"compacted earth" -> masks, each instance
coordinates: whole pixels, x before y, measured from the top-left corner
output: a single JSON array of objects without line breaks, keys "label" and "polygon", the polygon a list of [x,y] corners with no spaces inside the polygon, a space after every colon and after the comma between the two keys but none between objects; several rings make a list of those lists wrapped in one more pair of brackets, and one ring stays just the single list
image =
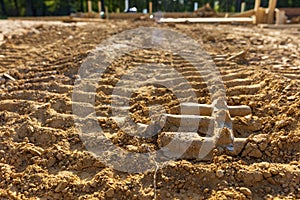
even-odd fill
[{"label": "compacted earth", "polygon": [[[96,23],[71,23],[21,22],[3,21],[0,30],[0,199],[245,199],[300,199],[300,56],[300,30],[294,29],[279,30],[265,29],[250,25],[194,24],[158,24],[153,21],[143,20],[104,21]],[[80,79],[78,71],[90,54],[102,42],[127,30],[140,27],[156,27],[186,35],[194,41],[209,55],[221,77],[226,91],[226,101],[229,106],[246,105],[251,108],[251,114],[243,117],[233,117],[234,137],[246,139],[246,144],[237,155],[215,150],[211,160],[177,159],[162,163],[156,163],[155,167],[143,172],[136,173],[117,170],[91,153],[82,139],[73,109],[75,104],[80,104],[83,112],[91,108],[91,104],[86,103],[89,95],[84,95],[84,91],[79,91],[74,95],[74,86]],[[150,137],[128,134],[126,129],[118,126],[111,104],[114,100],[121,104],[125,100],[129,102],[128,118],[137,124],[148,124],[160,118],[156,115],[161,108],[168,114],[180,114],[178,97],[171,91],[173,87],[182,94],[190,94],[180,83],[180,77],[184,77],[189,82],[190,90],[194,92],[197,103],[211,104],[211,97],[202,76],[183,57],[159,48],[147,48],[127,52],[113,61],[102,73],[91,97],[96,117],[106,136],[114,145],[128,152],[149,153],[159,150],[159,133]],[[134,91],[130,97],[113,94],[113,90],[124,76],[129,73],[138,80],[146,80],[154,76],[162,78],[158,84],[147,82]],[[160,85],[163,81],[172,83],[171,89]],[[170,66],[182,76],[171,75],[174,71],[164,68]],[[124,87],[137,84],[129,78]],[[144,70],[131,71],[141,65],[149,68]],[[148,64],[160,66],[159,70],[151,70]],[[107,47],[104,53],[108,57],[113,54]],[[161,36],[158,32],[152,37],[158,41]],[[175,38],[171,44],[183,43]],[[127,165],[134,168],[135,160]],[[183,95],[187,101],[191,100],[189,96]],[[114,45],[122,45],[116,40]],[[204,136],[202,131],[198,131],[199,135]]]}]

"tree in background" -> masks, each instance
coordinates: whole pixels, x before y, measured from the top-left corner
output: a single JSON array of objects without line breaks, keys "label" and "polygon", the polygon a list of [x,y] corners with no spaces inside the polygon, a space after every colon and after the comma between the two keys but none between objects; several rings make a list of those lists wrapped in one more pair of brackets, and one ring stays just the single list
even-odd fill
[{"label": "tree in background", "polygon": [[[0,0],[0,16],[36,16],[59,15],[68,15],[73,12],[87,12],[87,0]],[[148,9],[149,1],[153,1],[153,11],[155,12],[159,11],[168,12],[192,12],[194,9],[194,2],[198,2],[199,8],[209,2],[212,8],[216,0],[130,0],[130,7],[137,6],[138,12],[142,12],[143,9]],[[246,10],[253,8],[255,0],[219,0],[220,12],[233,12],[234,10],[239,11],[240,3],[243,1],[246,3]],[[125,7],[125,0],[105,0],[105,6],[108,6],[110,12],[116,12],[117,10],[124,11]],[[277,0],[277,7],[300,7],[300,0]],[[266,7],[268,6],[268,0],[261,0],[261,6]],[[97,0],[92,0],[94,8],[97,8]],[[104,10],[104,3],[102,3],[102,10]]]},{"label": "tree in background", "polygon": [[3,15],[1,16],[6,16],[7,15],[6,8],[4,1],[5,0],[0,0],[1,10],[0,16]]}]

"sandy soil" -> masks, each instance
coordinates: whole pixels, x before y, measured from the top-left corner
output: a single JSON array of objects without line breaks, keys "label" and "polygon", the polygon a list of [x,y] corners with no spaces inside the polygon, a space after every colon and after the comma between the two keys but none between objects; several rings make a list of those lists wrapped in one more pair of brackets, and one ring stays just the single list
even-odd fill
[{"label": "sandy soil", "polygon": [[[68,24],[69,25],[41,23],[22,27],[22,34],[15,34],[0,26],[4,37],[0,52],[0,199],[185,199],[300,199],[300,93],[299,89],[300,63],[299,30],[268,30],[250,26],[183,24],[158,25],[150,21],[110,21],[101,23],[92,23],[84,25]],[[117,171],[107,166],[88,153],[79,136],[73,120],[72,107],[72,94],[77,72],[87,55],[102,41],[122,31],[141,26],[149,26],[169,28],[188,35],[195,40],[211,55],[224,80],[228,105],[249,105],[253,114],[249,117],[234,117],[235,122],[240,126],[233,131],[236,137],[248,138],[246,146],[238,156],[216,155],[208,162],[185,160],[170,161],[159,168],[157,172],[151,171],[133,174]],[[181,72],[190,83],[199,103],[211,103],[206,87],[200,87],[203,81],[181,58],[173,57],[167,52],[155,50],[139,50],[126,55],[111,64],[103,76],[97,88],[95,107],[99,122],[115,145],[134,152],[143,152],[146,146],[153,150],[158,148],[157,137],[142,139],[128,135],[118,127],[113,119],[111,105],[113,88],[128,68],[132,68],[140,63],[175,63],[174,68]],[[162,104],[168,113],[178,113],[176,97],[167,89],[152,85],[148,85],[135,92],[130,99],[130,114],[134,121],[145,124],[149,123],[149,105]],[[234,59],[227,59],[243,50],[245,54]],[[16,25],[14,30],[20,31],[20,26]],[[10,75],[13,79],[7,78],[3,73]],[[146,76],[142,73],[135,76]]]}]

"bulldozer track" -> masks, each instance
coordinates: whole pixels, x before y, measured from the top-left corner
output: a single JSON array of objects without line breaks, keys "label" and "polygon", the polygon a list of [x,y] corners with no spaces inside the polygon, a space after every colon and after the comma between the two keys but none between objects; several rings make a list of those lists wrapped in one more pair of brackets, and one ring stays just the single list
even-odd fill
[{"label": "bulldozer track", "polygon": [[[176,30],[187,34],[199,41],[210,55],[220,73],[224,86],[226,90],[226,99],[235,140],[235,152],[215,156],[211,151],[208,164],[200,164],[195,161],[191,165],[183,163],[197,158],[198,152],[204,140],[215,144],[212,137],[206,135],[212,112],[212,100],[209,94],[209,87],[203,79],[209,79],[210,75],[206,70],[196,71],[192,64],[178,56],[153,49],[130,52],[111,64],[99,80],[95,96],[95,106],[86,103],[86,96],[94,96],[85,91],[77,91],[76,99],[72,99],[73,88],[77,75],[77,71],[88,53],[100,42],[110,36],[127,28],[127,24],[116,22],[118,26],[113,26],[106,22],[101,25],[78,27],[40,26],[38,34],[16,36],[2,44],[0,51],[0,149],[7,152],[0,156],[2,167],[14,168],[16,174],[36,165],[51,172],[43,171],[56,182],[60,179],[55,172],[65,170],[76,171],[82,184],[86,184],[83,171],[89,174],[90,180],[95,179],[95,174],[86,171],[92,169],[97,170],[105,168],[97,159],[84,154],[84,147],[76,131],[73,118],[72,105],[81,104],[84,112],[82,120],[88,123],[91,113],[95,110],[99,124],[114,144],[129,151],[142,152],[154,151],[168,144],[176,134],[183,141],[192,140],[190,148],[172,168],[172,164],[165,167],[165,176],[173,176],[177,169],[177,165],[196,170],[201,165],[214,180],[211,187],[220,183],[215,174],[217,169],[225,170],[229,174],[228,178],[239,187],[248,186],[253,192],[254,197],[263,197],[259,195],[260,185],[270,185],[269,192],[262,189],[262,194],[282,195],[276,191],[285,191],[281,194],[287,196],[291,193],[299,196],[299,168],[284,167],[299,160],[299,107],[300,101],[299,84],[299,48],[296,44],[300,37],[290,34],[292,40],[281,38],[258,28],[252,29],[248,27],[227,26],[197,25],[191,28],[189,24],[176,25]],[[129,118],[146,129],[151,122],[150,111],[154,113],[154,119],[159,120],[161,116],[155,116],[163,108],[168,121],[157,135],[145,138],[129,135],[119,127],[113,114],[129,109]],[[114,89],[123,76],[132,68],[150,63],[162,65],[159,75],[149,67],[146,71],[155,74],[155,78],[149,77],[147,73],[137,73],[133,75],[138,78],[148,79],[139,90],[133,91],[130,97],[114,94]],[[236,172],[228,172],[217,163],[226,162],[226,155],[236,163],[247,163],[242,167],[236,167]],[[245,59],[226,60],[232,55],[244,48],[246,40],[252,44]],[[179,91],[184,97],[185,102],[191,102],[188,94],[193,91],[198,101],[193,104],[181,104],[171,89]],[[41,196],[46,193],[51,196],[55,194],[45,188],[25,194],[26,197]],[[77,198],[81,194],[82,185],[72,182],[71,188],[77,188],[68,192]],[[190,89],[186,90],[180,78],[171,72],[168,67],[174,68],[189,83]],[[136,80],[123,80],[123,90],[129,90],[131,85],[136,84]],[[186,120],[185,131],[178,132],[176,128],[180,119]],[[287,176],[294,177],[286,186],[287,190],[282,189]],[[198,130],[189,130],[189,123],[198,123]],[[262,175],[261,179],[250,178],[258,170]],[[292,54],[284,65],[278,56],[287,57]],[[86,190],[91,194],[98,191],[93,186]],[[172,89],[163,87],[166,83],[173,85]],[[6,73],[16,80],[12,80],[2,75]],[[181,187],[187,190],[191,183],[187,181],[187,185]],[[146,22],[135,22],[133,26],[138,26]],[[152,176],[146,174],[144,179],[151,180]],[[263,37],[256,35],[254,31],[260,31]],[[273,51],[269,49],[274,45],[279,47]],[[207,166],[215,166],[211,173]],[[161,192],[161,198],[166,197],[166,192]],[[121,104],[126,99],[130,105]],[[214,194],[200,193],[207,197]],[[127,185],[122,179],[119,185]],[[169,191],[163,185],[161,191]],[[202,182],[207,188],[210,183]],[[270,165],[276,172],[270,172]],[[135,178],[144,181],[137,174]],[[132,182],[133,187],[138,188],[137,184]],[[236,39],[231,37],[234,30]],[[181,114],[180,105],[184,107]],[[42,179],[40,184],[46,184]]]}]

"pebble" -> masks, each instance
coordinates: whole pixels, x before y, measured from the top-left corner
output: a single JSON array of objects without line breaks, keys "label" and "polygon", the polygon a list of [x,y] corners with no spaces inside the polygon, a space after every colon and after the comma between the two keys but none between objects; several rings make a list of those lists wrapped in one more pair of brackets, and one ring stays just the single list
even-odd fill
[{"label": "pebble", "polygon": [[224,175],[224,171],[222,170],[218,170],[216,171],[216,175],[218,178],[222,178]]},{"label": "pebble", "polygon": [[247,196],[252,196],[252,194],[251,190],[245,187],[241,187],[240,189],[240,193],[241,192]]},{"label": "pebble", "polygon": [[56,161],[56,158],[54,157],[50,157],[48,160],[48,166],[50,167],[54,165]]},{"label": "pebble", "polygon": [[288,99],[286,100],[293,101],[296,99],[296,96],[290,96],[287,98]]},{"label": "pebble", "polygon": [[269,183],[273,185],[277,185],[276,184],[275,180],[271,177],[267,178],[266,178]]},{"label": "pebble", "polygon": [[34,155],[41,156],[43,152],[43,149],[41,148],[35,147],[31,147],[27,149],[29,150],[29,152]]},{"label": "pebble", "polygon": [[262,157],[263,154],[262,153],[259,149],[253,149],[248,155],[252,157],[258,158]]},{"label": "pebble", "polygon": [[207,188],[205,188],[204,191],[204,193],[208,193],[210,190]]},{"label": "pebble", "polygon": [[6,80],[4,78],[0,77],[0,84],[4,84]]},{"label": "pebble", "polygon": [[279,173],[278,170],[277,170],[274,168],[270,168],[270,172],[274,175],[277,175]]},{"label": "pebble", "polygon": [[270,187],[266,187],[265,190],[268,194],[269,193],[272,191],[272,188]]},{"label": "pebble", "polygon": [[106,197],[110,198],[114,196],[114,190],[111,188],[110,188],[105,192],[106,196]]},{"label": "pebble", "polygon": [[65,189],[68,183],[65,181],[61,181],[63,182],[60,182],[57,186],[54,191],[56,192],[60,192],[64,189]]},{"label": "pebble", "polygon": [[6,87],[8,91],[11,91],[12,89],[12,87],[10,86],[8,86]]},{"label": "pebble", "polygon": [[263,142],[259,144],[258,145],[260,150],[263,151],[267,148],[268,144],[268,142]]},{"label": "pebble", "polygon": [[263,172],[263,176],[266,178],[268,178],[272,176],[273,175],[269,172]]},{"label": "pebble", "polygon": [[289,125],[289,121],[281,120],[277,122],[276,123],[277,128],[279,128],[280,129],[285,127]]},{"label": "pebble", "polygon": [[62,160],[63,158],[62,154],[60,153],[59,152],[56,156],[56,157],[58,160]]},{"label": "pebble", "polygon": [[97,182],[96,181],[92,181],[90,184],[91,187],[95,188],[97,186]]}]

